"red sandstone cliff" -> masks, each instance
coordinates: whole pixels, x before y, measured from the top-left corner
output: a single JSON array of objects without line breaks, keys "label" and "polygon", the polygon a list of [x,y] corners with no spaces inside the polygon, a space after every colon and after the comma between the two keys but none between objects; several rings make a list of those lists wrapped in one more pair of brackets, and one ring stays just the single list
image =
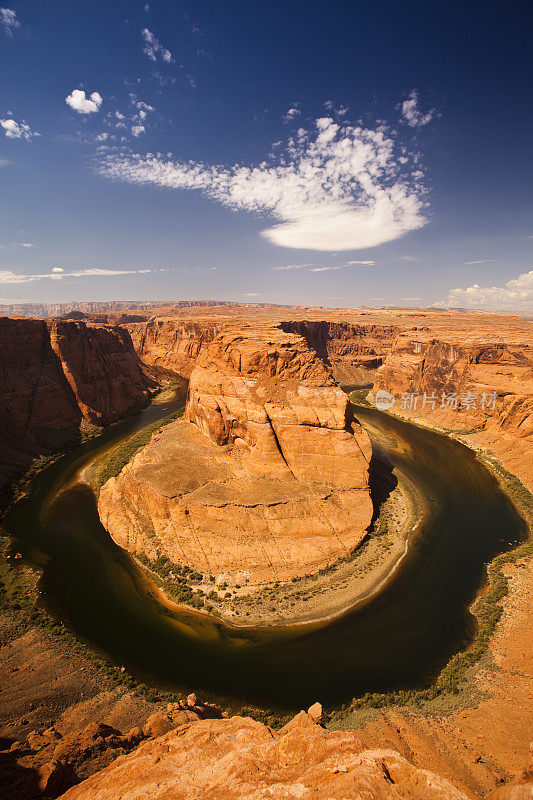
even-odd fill
[{"label": "red sandstone cliff", "polygon": [[504,342],[493,339],[457,338],[453,336],[435,338],[429,328],[407,331],[398,336],[384,364],[377,373],[373,391],[383,388],[396,396],[395,412],[414,418],[427,419],[442,427],[458,431],[474,431],[469,433],[472,443],[492,450],[510,471],[518,475],[529,487],[533,489],[533,348],[530,343],[517,341]]},{"label": "red sandstone cliff", "polygon": [[310,348],[314,349],[321,358],[330,364],[335,380],[341,384],[364,384],[372,382],[377,369],[382,365],[390,350],[395,337],[399,330],[397,325],[363,325],[325,320],[321,321],[298,320],[279,323],[282,330],[302,335]]},{"label": "red sandstone cliff", "polygon": [[112,423],[128,412],[145,406],[156,385],[147,376],[133,348],[130,336],[125,329],[54,320],[13,319],[1,318],[0,323],[0,486],[29,465],[34,457],[51,453],[65,445],[78,442],[82,431]]},{"label": "red sandstone cliff", "polygon": [[[297,320],[265,323],[262,319],[257,324],[264,327],[279,327],[282,331],[302,336],[309,347],[330,366],[335,380],[342,384],[368,383],[372,381],[376,370],[383,362],[399,329],[396,325],[364,325],[324,320]],[[245,320],[237,318],[209,318],[204,308],[201,317],[196,320],[173,317],[155,317],[147,322],[129,323],[127,326],[139,357],[147,364],[162,366],[189,377],[199,356],[219,333],[238,330]]]},{"label": "red sandstone cliff", "polygon": [[136,352],[145,363],[166,368],[186,377],[190,376],[196,360],[201,351],[218,333],[222,329],[222,325],[215,320],[189,321],[170,317],[152,319],[146,323],[132,323],[127,326],[131,336]]},{"label": "red sandstone cliff", "polygon": [[[287,309],[290,319],[283,319],[283,309],[250,312],[245,323],[242,309],[235,309],[235,315],[212,314],[204,307],[194,319],[194,309],[179,309],[180,317],[154,318],[148,322],[128,325],[139,355],[146,364],[159,364],[189,377],[201,355],[218,334],[238,331],[243,324],[274,328],[303,336],[308,346],[330,367],[335,380],[345,384],[366,384],[375,381],[374,389],[386,389],[398,397],[395,410],[412,417],[429,420],[445,428],[467,430],[478,428],[481,433],[472,435],[472,443],[492,450],[507,468],[533,488],[532,417],[533,397],[532,328],[520,318],[477,313],[398,309],[383,310],[331,309]],[[442,391],[460,394],[468,392],[477,396],[479,408],[440,409]],[[418,408],[399,409],[401,394],[419,392]],[[482,396],[490,397],[497,394],[495,407],[480,408]],[[437,398],[437,408],[422,404],[423,392]]]},{"label": "red sandstone cliff", "polygon": [[364,538],[373,511],[368,489],[368,469],[371,453],[369,437],[354,418],[346,394],[336,386],[330,369],[299,336],[266,324],[246,325],[221,333],[203,348],[190,379],[186,418],[164,428],[138,453],[117,478],[110,479],[101,490],[99,504],[101,519],[117,543],[129,550],[154,558],[159,554],[202,571],[225,577],[229,584],[257,584],[311,573],[349,554]]}]

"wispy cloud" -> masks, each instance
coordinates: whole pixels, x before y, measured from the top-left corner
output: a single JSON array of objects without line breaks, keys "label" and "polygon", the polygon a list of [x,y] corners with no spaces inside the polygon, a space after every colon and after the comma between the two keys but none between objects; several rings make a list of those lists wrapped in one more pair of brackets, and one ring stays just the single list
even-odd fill
[{"label": "wispy cloud", "polygon": [[375,262],[371,260],[365,261],[350,261],[340,265],[330,266],[313,267],[308,270],[310,272],[321,272],[338,270],[346,268],[354,265],[373,266],[375,265]]},{"label": "wispy cloud", "polygon": [[260,296],[260,293],[256,292],[251,292],[247,293],[243,293],[242,296],[245,297],[256,297]]},{"label": "wispy cloud", "polygon": [[493,261],[493,259],[478,259],[476,260],[469,260],[464,262],[465,265],[469,265],[478,264],[488,263]]},{"label": "wispy cloud", "polygon": [[324,103],[324,106],[328,111],[332,112],[339,117],[344,117],[350,108],[342,105],[335,109],[333,101],[329,100]]},{"label": "wispy cloud", "polygon": [[519,312],[528,312],[533,313],[533,269],[509,281],[502,286],[483,287],[476,284],[465,289],[457,288],[450,290],[446,301],[440,302],[434,305],[450,307],[462,307],[487,310],[505,310]]},{"label": "wispy cloud", "polygon": [[18,20],[16,12],[10,8],[0,7],[0,24],[7,35],[12,37],[15,30],[21,27],[20,21]]},{"label": "wispy cloud", "polygon": [[37,132],[32,130],[29,125],[24,121],[17,123],[13,118],[9,118],[5,119],[0,119],[0,124],[7,138],[16,139],[23,139],[29,141],[34,137],[41,135]]},{"label": "wispy cloud", "polygon": [[142,37],[144,42],[143,51],[151,60],[155,62],[160,59],[168,63],[173,61],[172,53],[167,48],[163,47],[157,38],[148,28],[144,28],[141,32]]},{"label": "wispy cloud", "polygon": [[17,247],[30,248],[34,246],[33,243],[25,242],[15,242],[13,243],[7,243],[1,244],[0,242],[0,248],[13,247]]},{"label": "wispy cloud", "polygon": [[299,270],[310,267],[314,265],[310,263],[306,263],[304,264],[294,264],[278,266],[274,266],[272,269],[276,271]]},{"label": "wispy cloud", "polygon": [[353,261],[348,261],[344,266],[358,265],[369,266],[373,266],[375,265],[375,261],[371,260],[351,260]]},{"label": "wispy cloud", "polygon": [[102,96],[97,92],[92,92],[90,96],[86,96],[85,90],[74,89],[65,99],[66,104],[75,111],[80,114],[86,114],[95,113],[99,111],[102,104]]},{"label": "wispy cloud", "polygon": [[295,103],[292,107],[289,108],[282,118],[284,122],[288,123],[288,122],[292,121],[301,115],[301,112],[299,108],[299,103]]},{"label": "wispy cloud", "polygon": [[356,265],[373,266],[376,264],[373,260],[352,260],[339,265],[327,266],[318,266],[310,263],[302,264],[296,264],[272,267],[272,269],[276,271],[297,270],[303,270],[314,273],[335,270],[337,270]]},{"label": "wispy cloud", "polygon": [[48,272],[35,274],[19,274],[9,270],[0,270],[0,284],[13,284],[28,283],[45,279],[60,280],[67,278],[100,277],[126,276],[136,274],[148,274],[167,271],[165,268],[149,269],[116,269],[94,268],[66,271],[62,268],[57,267],[52,269]]},{"label": "wispy cloud", "polygon": [[394,138],[381,127],[373,130],[347,124],[339,124],[328,117],[317,119],[314,129],[308,132],[300,129],[296,137],[291,137],[284,151],[277,151],[278,165],[261,164],[250,167],[238,164],[228,168],[196,162],[173,161],[159,154],[133,155],[128,153],[108,154],[95,168],[104,176],[136,184],[149,184],[178,189],[194,189],[232,209],[268,213],[281,222],[260,232],[273,244],[284,247],[327,251],[356,250],[372,247],[395,239],[426,224],[423,174],[415,157],[399,164]]},{"label": "wispy cloud", "polygon": [[425,113],[421,112],[419,108],[419,95],[416,90],[412,90],[409,95],[407,100],[403,101],[400,105],[402,115],[409,126],[415,128],[423,127],[428,124],[436,117],[437,113],[436,109],[430,109]]}]

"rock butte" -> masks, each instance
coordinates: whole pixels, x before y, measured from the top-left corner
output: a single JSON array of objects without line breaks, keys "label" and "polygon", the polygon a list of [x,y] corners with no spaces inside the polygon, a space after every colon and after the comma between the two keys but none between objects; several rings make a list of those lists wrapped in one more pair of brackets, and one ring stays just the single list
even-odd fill
[{"label": "rock butte", "polygon": [[154,557],[162,553],[172,560],[227,579],[227,583],[259,583],[305,575],[349,554],[362,540],[373,513],[368,488],[368,470],[371,453],[369,437],[354,418],[346,394],[336,386],[331,371],[300,336],[269,326],[243,326],[237,331],[218,333],[202,351],[191,374],[185,420],[166,426],[137,454],[117,478],[110,479],[101,490],[99,504],[101,519],[115,540],[130,551]]}]

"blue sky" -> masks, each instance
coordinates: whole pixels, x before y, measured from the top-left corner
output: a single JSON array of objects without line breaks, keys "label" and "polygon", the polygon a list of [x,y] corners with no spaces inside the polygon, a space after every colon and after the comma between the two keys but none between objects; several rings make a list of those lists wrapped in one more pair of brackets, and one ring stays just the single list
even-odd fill
[{"label": "blue sky", "polygon": [[533,291],[532,161],[531,157],[533,4],[529,2],[299,2],[171,2],[20,0],[0,7],[0,203],[0,301],[211,298],[319,305],[449,305],[531,312]]}]

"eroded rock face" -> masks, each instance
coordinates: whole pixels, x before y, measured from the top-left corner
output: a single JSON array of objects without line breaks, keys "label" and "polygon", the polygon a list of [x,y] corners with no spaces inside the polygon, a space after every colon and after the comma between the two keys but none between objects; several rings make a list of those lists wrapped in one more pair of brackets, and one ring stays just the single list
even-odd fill
[{"label": "eroded rock face", "polygon": [[389,352],[399,329],[396,325],[371,325],[351,324],[346,322],[297,320],[279,323],[282,330],[302,335],[309,346],[316,351],[319,356],[330,364],[335,379],[338,383],[348,385],[370,383]]},{"label": "eroded rock face", "polygon": [[[507,467],[518,475],[533,489],[533,349],[529,343],[503,343],[449,340],[433,337],[429,329],[413,332],[404,332],[398,336],[384,364],[377,372],[374,390],[384,389],[396,395],[397,399],[395,410],[408,416],[430,418],[443,427],[460,431],[474,431],[472,442],[491,448]],[[401,399],[403,394],[419,394],[415,406],[411,408],[411,401],[404,407]],[[443,403],[442,393],[448,396],[455,392],[457,405]]]},{"label": "eroded rock face", "polygon": [[259,330],[255,327],[220,335],[200,358],[191,376],[186,414],[188,419],[215,443],[241,448],[243,465],[248,474],[284,478],[292,476],[301,482],[326,483],[339,488],[366,488],[368,484],[367,472],[370,450],[368,437],[352,418],[351,407],[344,392],[336,386],[331,372],[299,336],[272,329]]},{"label": "eroded rock face", "polygon": [[52,452],[66,444],[79,441],[81,431],[115,422],[128,411],[144,407],[156,385],[146,376],[125,329],[54,320],[10,319],[3,317],[0,321],[0,485],[27,466],[36,455]]},{"label": "eroded rock face", "polygon": [[417,768],[391,749],[365,750],[356,732],[328,732],[314,722],[304,711],[278,732],[248,718],[237,717],[219,720],[204,720],[187,724],[156,739],[143,743],[133,753],[120,757],[109,766],[64,794],[64,800],[151,800],[189,800],[200,797],[204,800],[258,800],[263,797],[282,800],[358,800],[363,797],[384,800],[466,800],[466,796],[446,780],[428,771]]},{"label": "eroded rock face", "polygon": [[179,374],[185,377],[189,377],[200,353],[215,337],[222,328],[222,324],[215,320],[195,321],[178,319],[170,317],[152,319],[146,323],[129,324],[128,329],[131,335],[136,351],[141,359],[148,364],[163,367]]},{"label": "eroded rock face", "polygon": [[256,584],[308,574],[349,554],[361,542],[372,517],[372,506],[368,490],[368,468],[371,455],[370,439],[353,416],[346,396],[335,384],[331,372],[300,337],[269,327],[249,327],[219,335],[202,353],[191,376],[185,419],[165,427],[138,453],[117,478],[107,482],[100,492],[99,509],[102,521],[119,545],[152,558],[164,553],[170,560],[216,576],[223,575],[229,584]]}]

